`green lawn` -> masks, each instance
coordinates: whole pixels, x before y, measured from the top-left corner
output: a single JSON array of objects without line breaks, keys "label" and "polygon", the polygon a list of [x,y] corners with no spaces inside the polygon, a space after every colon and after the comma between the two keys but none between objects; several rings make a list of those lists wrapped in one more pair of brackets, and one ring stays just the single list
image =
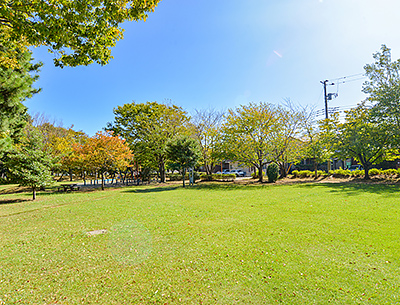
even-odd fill
[{"label": "green lawn", "polygon": [[[201,185],[185,189],[177,186],[163,187],[145,186],[93,192],[59,193],[39,193],[37,202],[30,201],[31,193],[0,194],[0,304],[276,304],[392,304],[400,301],[400,203],[397,185],[367,185],[351,183],[347,184],[315,184],[242,186],[225,184]],[[108,233],[89,236],[88,231],[106,229]]]}]

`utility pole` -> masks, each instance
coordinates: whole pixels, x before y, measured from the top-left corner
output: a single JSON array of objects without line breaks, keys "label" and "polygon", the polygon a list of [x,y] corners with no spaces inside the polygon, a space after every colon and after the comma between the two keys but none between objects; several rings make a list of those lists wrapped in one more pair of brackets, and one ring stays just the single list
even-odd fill
[{"label": "utility pole", "polygon": [[[331,100],[333,95],[331,92],[328,96],[327,91],[327,85],[334,85],[334,83],[328,84],[329,80],[320,81],[320,83],[322,83],[324,87],[324,92],[325,110],[325,119],[328,119],[328,99]],[[331,159],[327,160],[327,171],[329,172],[331,169]],[[335,97],[337,96],[336,94]]]},{"label": "utility pole", "polygon": [[327,88],[326,88],[328,80],[324,80],[326,81],[320,81],[320,83],[322,83],[324,87],[324,93],[325,109],[325,119],[328,119],[328,110],[327,93]]},{"label": "utility pole", "polygon": [[334,85],[334,83],[328,84],[329,80],[324,80],[326,81],[320,81],[321,85],[322,83],[324,87],[324,93],[325,109],[325,119],[328,119],[328,99],[332,99],[332,98],[330,95],[328,98],[327,89],[327,85]]}]

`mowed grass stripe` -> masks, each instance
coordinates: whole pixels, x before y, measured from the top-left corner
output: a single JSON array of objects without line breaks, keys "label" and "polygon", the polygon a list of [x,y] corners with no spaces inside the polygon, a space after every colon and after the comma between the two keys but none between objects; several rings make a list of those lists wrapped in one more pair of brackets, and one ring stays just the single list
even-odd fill
[{"label": "mowed grass stripe", "polygon": [[[103,192],[44,195],[33,212],[0,218],[0,303],[48,304],[52,303],[69,304],[172,304],[181,303],[254,304],[283,302],[293,304],[316,303],[361,303],[390,304],[400,299],[399,276],[399,233],[397,186],[352,184],[323,184],[240,186],[220,184],[183,189],[175,187],[150,187],[128,188]],[[151,252],[145,261],[136,263],[134,254],[140,247],[137,236],[121,235],[120,242],[133,244],[131,248],[117,247],[112,242],[113,228],[122,223],[131,225],[136,235],[146,231],[151,235]],[[0,205],[0,213],[9,214],[24,211],[23,203]],[[85,232],[105,228],[109,233],[90,237]],[[133,253],[122,253],[118,249]]]}]

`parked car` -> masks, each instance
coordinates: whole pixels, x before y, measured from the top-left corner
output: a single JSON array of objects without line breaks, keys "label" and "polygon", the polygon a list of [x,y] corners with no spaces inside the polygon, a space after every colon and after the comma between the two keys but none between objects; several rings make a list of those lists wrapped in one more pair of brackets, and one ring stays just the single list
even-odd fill
[{"label": "parked car", "polygon": [[233,174],[234,174],[238,177],[244,177],[245,175],[245,173],[241,170],[231,170],[230,173]]},{"label": "parked car", "polygon": [[363,167],[360,165],[351,165],[348,169],[351,171],[359,170],[363,170]]}]

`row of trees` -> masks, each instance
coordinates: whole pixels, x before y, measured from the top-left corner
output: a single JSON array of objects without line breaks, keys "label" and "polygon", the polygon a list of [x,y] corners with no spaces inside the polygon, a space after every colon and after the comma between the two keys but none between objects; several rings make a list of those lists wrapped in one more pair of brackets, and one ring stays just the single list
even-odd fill
[{"label": "row of trees", "polygon": [[33,192],[33,200],[36,196],[36,190],[51,185],[54,181],[54,173],[61,173],[61,179],[64,172],[72,177],[73,174],[81,176],[85,180],[87,174],[101,178],[103,190],[106,173],[125,172],[127,166],[131,164],[132,154],[124,140],[107,132],[98,132],[91,138],[82,132],[78,132],[70,128],[57,127],[49,123],[35,126],[30,120],[23,130],[20,140],[4,152],[0,162],[4,177],[11,181],[17,182],[22,185],[31,187]]},{"label": "row of trees", "polygon": [[[362,87],[372,108],[365,103],[348,112],[344,122],[335,116],[316,125],[312,123],[312,111],[295,107],[291,104],[280,106],[264,103],[252,103],[228,110],[226,114],[211,110],[197,111],[191,118],[182,108],[169,104],[149,103],[124,105],[114,110],[115,120],[106,127],[127,141],[121,144],[129,147],[134,154],[134,161],[144,169],[157,171],[164,182],[166,166],[183,169],[182,164],[193,166],[199,155],[201,163],[209,175],[216,163],[224,159],[236,160],[258,169],[259,179],[263,180],[262,169],[267,162],[274,161],[279,164],[282,176],[287,173],[288,165],[305,158],[314,159],[315,167],[333,157],[353,157],[363,165],[368,179],[368,168],[381,161],[396,158],[399,146],[400,108],[400,62],[391,60],[390,49],[383,45],[381,51],[374,54],[375,63],[365,66],[366,75],[370,78]],[[111,134],[99,133],[92,139],[77,131],[46,125],[30,126],[26,108],[21,102],[39,91],[32,86],[36,79],[41,63],[33,64],[28,46],[46,46],[54,55],[55,66],[68,66],[87,65],[95,62],[106,65],[111,57],[110,50],[123,35],[120,23],[129,20],[145,20],[148,13],[153,11],[160,0],[121,0],[115,1],[93,0],[72,1],[54,0],[33,0],[29,1],[3,1],[0,5],[0,156],[3,167],[7,164],[4,160],[12,153],[33,147],[30,141],[41,142],[40,149],[49,159],[56,160],[60,171],[87,170],[83,165],[94,164],[89,167],[98,172],[124,165],[130,153],[126,150],[117,153],[127,157],[124,162],[108,161],[107,156],[100,156],[96,166],[94,152],[87,147],[98,147],[94,139],[107,143],[118,146],[122,139]],[[170,151],[182,157],[187,154],[192,157],[176,160]],[[59,132],[58,137],[47,131],[52,129]],[[37,136],[32,136],[33,130],[37,131]]]},{"label": "row of trees", "polygon": [[363,86],[363,92],[368,95],[367,99],[361,103],[355,108],[347,112],[343,123],[336,114],[330,119],[319,122],[318,130],[314,133],[314,139],[310,145],[311,155],[316,161],[323,162],[333,157],[344,158],[352,157],[364,167],[365,173],[365,179],[369,179],[368,171],[373,165],[399,158],[400,138],[400,60],[392,61],[390,49],[383,44],[380,51],[373,55],[375,62],[365,66],[365,73],[368,79]]},{"label": "row of trees", "polygon": [[[338,115],[315,124],[311,109],[299,107],[288,101],[283,105],[275,105],[261,102],[244,105],[229,110],[225,113],[210,109],[196,111],[191,117],[186,111],[170,102],[162,103],[153,102],[125,104],[114,109],[115,120],[107,124],[106,132],[100,132],[90,138],[82,132],[30,118],[22,101],[40,90],[32,87],[41,64],[31,64],[31,54],[24,49],[15,48],[13,53],[18,59],[18,68],[0,64],[0,116],[0,158],[2,165],[14,178],[22,177],[22,172],[28,172],[24,164],[32,164],[32,172],[42,173],[40,180],[46,182],[47,172],[81,173],[83,178],[88,171],[101,175],[104,187],[104,174],[123,170],[132,165],[144,172],[156,171],[164,183],[167,169],[178,169],[183,173],[189,168],[201,164],[210,175],[215,165],[223,160],[235,160],[257,169],[259,180],[263,180],[262,168],[269,162],[276,162],[280,168],[281,176],[285,176],[290,165],[306,158],[314,160],[315,167],[333,157],[347,158],[353,157],[363,165],[368,179],[368,168],[381,161],[395,159],[398,155],[400,118],[399,105],[400,90],[399,61],[392,62],[389,49],[383,45],[381,51],[374,54],[375,63],[365,66],[366,74],[369,78],[363,89],[369,98],[356,108],[347,112],[345,120],[340,122]],[[37,182],[30,182],[34,189],[41,185]],[[35,161],[43,165],[48,171],[43,170]],[[0,52],[11,51],[5,47]]]},{"label": "row of trees", "polygon": [[[202,165],[205,171],[210,174],[217,163],[228,159],[238,161],[249,166],[257,168],[259,172],[259,180],[263,180],[262,169],[269,162],[274,161],[279,164],[283,175],[287,172],[288,164],[301,160],[304,143],[300,140],[305,126],[311,114],[306,109],[296,108],[289,101],[285,107],[264,103],[253,103],[228,110],[226,114],[213,110],[197,110],[192,118],[181,108],[171,104],[160,104],[155,102],[139,103],[132,102],[114,109],[115,119],[113,123],[108,123],[107,130],[112,131],[126,139],[134,153],[135,160],[143,167],[147,167],[158,172],[162,182],[165,181],[166,166],[177,162],[173,158],[173,154],[167,154],[173,142],[176,146],[177,139],[188,138],[195,141],[188,153],[198,155],[199,161],[198,165]],[[175,148],[175,154],[178,154],[179,149]],[[181,144],[180,151],[185,150]]]},{"label": "row of trees", "polygon": [[196,140],[200,155],[200,163],[209,175],[216,164],[227,159],[237,161],[257,169],[259,180],[263,180],[262,170],[268,162],[275,162],[279,165],[281,176],[286,176],[290,165],[305,159],[313,160],[316,172],[319,164],[327,161],[335,157],[343,159],[352,158],[362,164],[365,170],[365,179],[369,179],[368,170],[374,165],[386,160],[392,160],[398,157],[400,141],[400,60],[392,62],[390,51],[384,44],[379,52],[374,55],[375,62],[364,67],[369,80],[363,85],[363,91],[369,96],[355,108],[346,112],[345,120],[340,120],[338,114],[333,115],[330,119],[322,120],[315,124],[313,110],[296,106],[289,101],[282,105],[275,105],[262,102],[239,106],[224,113],[213,110],[197,110],[191,118],[182,108],[172,105],[149,102],[144,104],[132,103],[117,107],[114,111],[115,121],[108,124],[107,129],[115,132],[127,140],[138,162],[159,172],[161,181],[165,181],[166,148],[168,143],[179,134]]}]

